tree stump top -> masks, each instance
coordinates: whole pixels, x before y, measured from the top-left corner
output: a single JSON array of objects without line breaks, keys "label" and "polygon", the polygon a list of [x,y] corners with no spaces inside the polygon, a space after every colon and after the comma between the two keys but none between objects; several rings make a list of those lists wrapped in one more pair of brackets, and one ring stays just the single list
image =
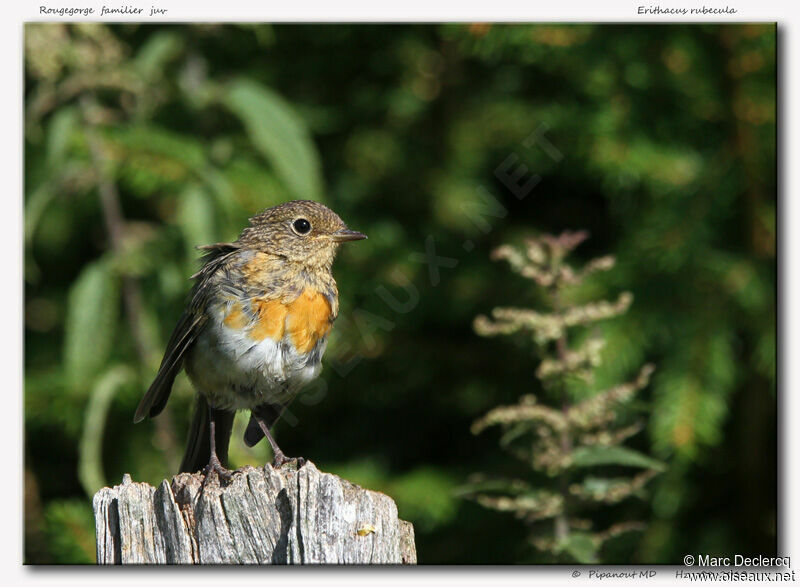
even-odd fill
[{"label": "tree stump top", "polygon": [[399,519],[395,502],[383,493],[363,489],[335,475],[320,472],[313,463],[308,462],[298,470],[290,464],[275,470],[270,464],[263,468],[246,467],[236,472],[228,485],[220,486],[217,479],[212,479],[202,488],[202,475],[185,473],[174,476],[171,483],[164,480],[157,489],[145,483],[134,483],[126,474],[121,485],[99,490],[93,499],[97,537],[97,561],[103,564],[416,564],[413,525]]}]

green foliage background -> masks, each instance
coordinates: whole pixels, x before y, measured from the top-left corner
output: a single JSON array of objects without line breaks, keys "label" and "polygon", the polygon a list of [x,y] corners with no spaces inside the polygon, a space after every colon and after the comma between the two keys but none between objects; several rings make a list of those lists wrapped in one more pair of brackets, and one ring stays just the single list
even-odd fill
[{"label": "green foliage background", "polygon": [[[487,410],[538,389],[528,344],[478,338],[471,330],[472,317],[499,305],[534,305],[529,285],[488,260],[490,249],[537,231],[590,230],[592,237],[577,255],[615,254],[619,265],[585,284],[586,300],[633,292],[632,310],[600,327],[609,342],[599,384],[626,379],[645,361],[658,365],[652,383],[642,394],[648,424],[638,448],[670,464],[650,485],[648,497],[611,509],[606,524],[633,517],[648,522],[646,531],[608,544],[604,562],[678,563],[685,552],[771,554],[776,550],[776,34],[772,25],[602,26],[578,25],[266,25],[116,26],[47,24],[26,26],[25,247],[25,560],[29,563],[78,563],[94,561],[92,492],[130,472],[135,480],[156,483],[176,470],[193,391],[181,375],[168,411],[157,419],[134,427],[131,414],[153,375],[197,267],[195,245],[235,238],[251,214],[287,199],[310,198],[325,202],[371,240],[344,248],[335,269],[342,294],[342,313],[326,358],[325,385],[292,405],[298,425],[282,422],[277,431],[285,450],[396,499],[402,517],[414,522],[421,563],[542,563],[515,519],[459,498],[457,489],[471,473],[518,476],[520,467],[489,438],[470,435],[470,423]],[[517,199],[494,173],[504,163],[526,166],[541,178],[528,197]],[[417,256],[429,242],[457,265],[439,268],[439,283]],[[234,464],[264,463],[267,453],[243,449],[240,420],[231,453]],[[405,300],[410,286],[420,295],[412,310],[400,314],[385,303],[383,291]],[[522,145],[537,130],[560,154],[536,145]],[[488,206],[487,193],[504,207]]]}]

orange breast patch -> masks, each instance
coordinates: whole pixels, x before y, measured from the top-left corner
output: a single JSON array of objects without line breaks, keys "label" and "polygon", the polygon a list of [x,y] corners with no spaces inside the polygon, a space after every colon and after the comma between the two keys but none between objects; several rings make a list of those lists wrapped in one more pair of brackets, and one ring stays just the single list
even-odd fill
[{"label": "orange breast patch", "polygon": [[244,313],[240,304],[238,302],[231,305],[230,309],[226,315],[223,321],[226,326],[232,329],[239,330],[246,327],[248,323],[248,318]]},{"label": "orange breast patch", "polygon": [[[287,304],[277,300],[256,299],[251,302],[250,313],[245,312],[239,302],[232,304],[223,321],[226,326],[236,330],[247,329],[248,338],[260,342],[267,338],[280,342],[287,333],[294,347],[301,353],[308,353],[320,338],[324,337],[331,329],[331,306],[326,296],[308,287],[293,301]],[[253,315],[252,322],[249,314]]]},{"label": "orange breast patch", "polygon": [[255,324],[249,333],[249,337],[254,340],[259,341],[269,338],[278,341],[284,337],[286,317],[289,311],[288,307],[277,300],[254,300],[252,303],[252,309],[256,315]]},{"label": "orange breast patch", "polygon": [[299,353],[308,353],[321,337],[325,336],[331,330],[331,307],[327,298],[322,294],[312,289],[307,288],[297,299],[288,305],[288,333],[293,344]]}]

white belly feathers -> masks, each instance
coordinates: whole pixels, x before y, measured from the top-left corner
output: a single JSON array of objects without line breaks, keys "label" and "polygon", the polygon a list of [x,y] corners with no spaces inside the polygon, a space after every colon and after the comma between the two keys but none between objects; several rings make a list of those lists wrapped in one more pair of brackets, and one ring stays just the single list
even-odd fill
[{"label": "white belly feathers", "polygon": [[321,369],[320,361],[327,342],[327,336],[320,338],[309,353],[298,353],[286,333],[278,342],[268,337],[259,341],[253,339],[246,328],[235,329],[225,325],[224,318],[230,303],[223,302],[210,309],[209,319],[186,358],[185,368],[196,389],[205,395],[213,406],[220,409],[247,409],[263,403],[287,403],[302,386],[317,377]]}]

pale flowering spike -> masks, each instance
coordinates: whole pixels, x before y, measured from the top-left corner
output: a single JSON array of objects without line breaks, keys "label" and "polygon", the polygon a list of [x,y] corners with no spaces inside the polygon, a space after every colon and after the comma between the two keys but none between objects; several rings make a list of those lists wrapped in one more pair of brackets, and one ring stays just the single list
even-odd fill
[{"label": "pale flowering spike", "polygon": [[605,483],[594,483],[572,484],[569,488],[570,494],[582,500],[608,504],[616,504],[640,491],[648,481],[654,477],[657,473],[651,470],[647,470],[631,478],[622,478],[612,479]]},{"label": "pale flowering spike", "polygon": [[508,261],[514,271],[520,272],[526,265],[526,260],[524,255],[517,249],[509,245],[503,245],[492,251],[490,258],[495,261],[502,260]]},{"label": "pale flowering spike", "polygon": [[547,263],[547,253],[539,240],[535,239],[529,239],[525,241],[527,257],[532,263],[538,265],[543,265]]},{"label": "pale flowering spike", "polygon": [[589,445],[611,446],[620,444],[629,438],[637,434],[645,428],[643,422],[639,421],[626,427],[611,431],[605,430],[590,432],[583,434],[579,437],[582,444]]},{"label": "pale flowering spike", "polygon": [[584,277],[592,273],[600,271],[607,271],[613,268],[616,263],[616,257],[610,255],[605,256],[593,259],[584,266],[580,272],[581,277]]},{"label": "pale flowering spike", "polygon": [[541,405],[515,405],[498,407],[488,412],[485,416],[474,423],[471,429],[474,434],[478,434],[490,426],[511,424],[519,422],[541,422],[558,431],[563,430],[567,424],[567,419],[561,411]]},{"label": "pale flowering spike", "polygon": [[563,359],[555,358],[545,358],[540,364],[536,373],[540,379],[544,379],[565,374],[577,374],[582,371],[598,366],[601,361],[600,354],[605,345],[605,341],[599,338],[593,337],[586,341],[581,347],[576,350],[567,350]]},{"label": "pale flowering spike", "polygon": [[557,279],[556,273],[544,270],[532,265],[526,265],[521,269],[520,274],[524,277],[534,280],[539,285],[546,288],[552,285]]},{"label": "pale flowering spike", "polygon": [[567,418],[571,425],[581,429],[587,429],[596,428],[606,424],[613,418],[615,406],[628,401],[639,391],[646,387],[654,369],[653,365],[647,364],[640,371],[636,378],[632,381],[615,386],[569,408]]},{"label": "pale flowering spike", "polygon": [[555,262],[559,262],[572,250],[589,237],[588,231],[578,231],[574,232],[568,231],[563,231],[559,236],[547,235],[542,235],[541,240],[550,250],[550,256]]},{"label": "pale flowering spike", "polygon": [[567,251],[571,251],[583,242],[589,238],[590,234],[587,230],[581,230],[577,231],[563,231],[557,238],[558,245]]},{"label": "pale flowering spike", "polygon": [[590,303],[585,305],[571,308],[565,311],[563,315],[563,324],[569,327],[579,325],[585,325],[589,323],[617,316],[626,312],[630,306],[633,300],[633,296],[628,292],[623,292],[618,298],[616,302],[603,301]]},{"label": "pale flowering spike", "polygon": [[479,315],[474,319],[473,326],[476,333],[481,336],[494,336],[504,334],[506,335],[514,333],[522,328],[522,324],[510,321],[493,321],[484,315]]},{"label": "pale flowering spike", "polygon": [[[496,407],[472,425],[472,432],[477,434],[492,426],[501,427],[500,446],[539,473],[541,492],[531,491],[521,494],[507,491],[488,495],[485,487],[476,489],[474,499],[485,507],[511,512],[534,528],[550,528],[551,536],[537,536],[529,541],[534,547],[562,556],[564,540],[573,532],[580,532],[590,540],[594,551],[609,537],[641,527],[637,522],[613,525],[604,532],[593,531],[592,521],[566,514],[581,513],[582,507],[615,504],[638,493],[657,472],[655,468],[635,475],[611,479],[592,477],[585,467],[636,459],[637,451],[623,446],[625,441],[643,429],[642,421],[622,425],[618,420],[621,405],[631,400],[648,382],[654,367],[646,364],[633,380],[592,395],[577,404],[572,397],[572,390],[592,390],[596,368],[603,362],[605,341],[598,331],[576,344],[572,333],[597,321],[609,319],[625,313],[633,302],[632,294],[625,291],[612,300],[599,300],[576,306],[563,291],[581,283],[587,275],[614,268],[615,258],[610,255],[595,258],[577,269],[564,262],[564,257],[588,237],[587,231],[566,231],[557,236],[545,235],[525,241],[522,249],[506,245],[494,250],[493,260],[507,259],[513,271],[535,283],[548,301],[548,312],[516,307],[495,307],[488,316],[478,316],[473,324],[477,333],[486,336],[524,332],[530,335],[542,358],[535,372],[546,395],[542,403],[531,393],[522,394],[515,405]],[[552,500],[546,499],[548,489],[555,489]]]},{"label": "pale flowering spike", "polygon": [[552,517],[563,509],[563,497],[557,493],[541,490],[534,493],[513,497],[479,494],[473,497],[476,502],[485,507],[496,510],[513,512],[519,517],[526,517],[530,516],[534,519],[544,519]]}]

